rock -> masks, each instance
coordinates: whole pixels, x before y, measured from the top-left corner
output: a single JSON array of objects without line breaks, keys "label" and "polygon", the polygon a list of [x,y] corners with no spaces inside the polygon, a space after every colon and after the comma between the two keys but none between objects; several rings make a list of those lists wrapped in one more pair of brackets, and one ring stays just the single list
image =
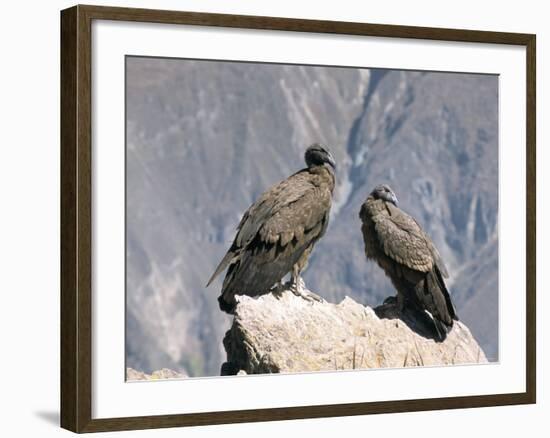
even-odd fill
[{"label": "rock", "polygon": [[146,380],[151,380],[174,379],[179,379],[188,377],[187,375],[167,368],[164,368],[160,370],[153,371],[152,374],[147,374],[143,372],[134,369],[129,367],[126,370],[126,377],[127,381]]},{"label": "rock", "polygon": [[439,343],[430,338],[425,324],[409,313],[398,319],[394,300],[387,300],[385,304],[375,309],[360,304],[348,297],[338,304],[309,302],[285,290],[279,298],[269,294],[256,298],[240,296],[233,322],[223,341],[228,361],[222,365],[221,375],[297,372],[413,366],[430,366],[481,363],[487,362],[486,356],[466,326],[457,321],[444,342]]}]

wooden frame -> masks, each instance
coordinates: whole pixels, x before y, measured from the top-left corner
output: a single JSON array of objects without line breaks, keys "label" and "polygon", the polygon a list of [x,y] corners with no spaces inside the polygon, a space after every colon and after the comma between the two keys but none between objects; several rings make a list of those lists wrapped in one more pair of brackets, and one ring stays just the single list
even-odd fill
[{"label": "wooden frame", "polygon": [[[311,20],[265,17],[87,6],[76,6],[61,12],[61,426],[75,432],[88,432],[279,420],[444,409],[535,403],[536,399],[536,169],[535,141],[536,81],[535,73],[536,37],[530,34],[509,33]],[[526,47],[527,157],[527,222],[526,347],[526,391],[522,393],[345,404],[221,412],[101,419],[92,419],[92,362],[91,231],[92,173],[91,140],[91,22],[96,19],[163,23],[357,35],[519,45]]]}]

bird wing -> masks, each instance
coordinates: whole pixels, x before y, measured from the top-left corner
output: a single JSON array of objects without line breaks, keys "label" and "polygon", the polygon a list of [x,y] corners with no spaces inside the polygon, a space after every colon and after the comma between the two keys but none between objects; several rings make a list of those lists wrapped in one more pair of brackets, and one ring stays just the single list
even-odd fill
[{"label": "bird wing", "polygon": [[389,215],[378,215],[373,218],[375,231],[379,242],[385,254],[393,260],[410,268],[422,272],[429,272],[433,268],[435,261],[433,252],[435,249],[429,238],[414,219],[393,205],[388,204]]},{"label": "bird wing", "polygon": [[[273,217],[281,214],[281,211],[289,211],[289,207],[301,200],[314,188],[308,180],[307,170],[303,170],[295,174],[275,185],[262,194],[260,198],[246,211],[238,227],[238,231],[234,241],[238,247],[244,247],[253,240],[261,229],[266,229],[266,222],[273,221]],[[262,237],[266,235],[262,232]]]},{"label": "bird wing", "polygon": [[259,236],[262,241],[268,244],[277,244],[281,247],[285,247],[290,242],[294,241],[297,243],[309,243],[319,237],[320,229],[312,233],[312,231],[323,225],[326,225],[331,205],[331,193],[327,190],[323,190],[310,184],[293,186],[293,191],[299,192],[292,194],[290,203],[287,201],[272,212],[271,216],[267,218],[259,231]]},{"label": "bird wing", "polygon": [[432,253],[434,259],[434,263],[438,268],[443,278],[448,278],[449,276],[447,268],[439,252],[428,235],[424,231],[415,219],[409,216],[413,220],[414,220],[418,228],[422,233],[426,242],[430,249]]}]

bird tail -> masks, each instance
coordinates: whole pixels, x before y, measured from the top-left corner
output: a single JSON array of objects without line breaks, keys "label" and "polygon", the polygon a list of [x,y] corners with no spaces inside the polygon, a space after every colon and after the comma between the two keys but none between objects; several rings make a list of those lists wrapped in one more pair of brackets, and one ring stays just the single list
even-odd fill
[{"label": "bird tail", "polygon": [[434,328],[434,336],[437,341],[441,342],[445,340],[453,325],[453,320],[457,320],[456,311],[453,304],[448,290],[442,277],[442,274],[437,264],[432,271],[428,273],[426,280],[425,287],[432,291],[431,296],[432,301],[428,307],[434,314],[428,312]]},{"label": "bird tail", "polygon": [[233,251],[229,251],[224,257],[219,264],[215,271],[207,282],[206,287],[208,287],[219,274],[229,265],[236,255]]},{"label": "bird tail", "polygon": [[451,299],[450,293],[446,286],[442,273],[438,266],[436,264],[435,268],[436,280],[439,287],[443,293],[449,314],[453,320],[460,320],[457,314],[456,309]]},{"label": "bird tail", "polygon": [[445,341],[446,338],[449,331],[450,331],[450,327],[446,325],[443,321],[440,320],[432,317],[433,324],[435,329],[434,333],[436,341],[441,342]]}]

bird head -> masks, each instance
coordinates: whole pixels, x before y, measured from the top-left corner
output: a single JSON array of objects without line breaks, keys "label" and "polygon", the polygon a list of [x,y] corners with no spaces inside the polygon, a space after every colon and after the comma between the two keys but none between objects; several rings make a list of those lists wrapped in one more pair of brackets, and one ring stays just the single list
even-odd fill
[{"label": "bird head", "polygon": [[384,184],[378,184],[371,193],[371,196],[375,199],[380,199],[393,204],[396,206],[398,205],[398,201],[396,196],[392,189],[388,185]]},{"label": "bird head", "polygon": [[321,166],[327,163],[334,171],[336,166],[335,160],[327,147],[318,143],[315,143],[308,147],[305,153],[305,161],[308,167],[317,166]]}]

